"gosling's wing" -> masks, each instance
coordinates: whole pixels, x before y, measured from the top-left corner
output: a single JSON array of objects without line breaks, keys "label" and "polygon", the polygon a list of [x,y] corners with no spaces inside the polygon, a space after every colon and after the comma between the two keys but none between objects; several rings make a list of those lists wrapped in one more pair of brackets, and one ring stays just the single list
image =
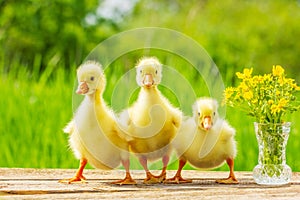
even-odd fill
[{"label": "gosling's wing", "polygon": [[197,130],[196,125],[193,119],[191,118],[185,118],[180,127],[177,133],[172,141],[172,145],[175,149],[176,150],[178,155],[182,155],[192,144],[194,141],[196,135]]},{"label": "gosling's wing", "polygon": [[223,121],[222,132],[222,139],[227,140],[228,140],[233,137],[235,136],[235,129],[231,126],[229,125],[227,121]]}]

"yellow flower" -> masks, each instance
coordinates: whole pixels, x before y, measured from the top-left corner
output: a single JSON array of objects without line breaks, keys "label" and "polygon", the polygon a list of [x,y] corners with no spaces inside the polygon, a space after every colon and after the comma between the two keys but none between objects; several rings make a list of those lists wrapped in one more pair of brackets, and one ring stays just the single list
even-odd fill
[{"label": "yellow flower", "polygon": [[255,87],[258,83],[259,84],[263,83],[264,79],[263,76],[257,75],[255,77],[254,75],[252,79],[252,83]]},{"label": "yellow flower", "polygon": [[247,100],[251,100],[253,97],[253,93],[250,89],[249,91],[244,92],[243,97]]},{"label": "yellow flower", "polygon": [[281,76],[281,77],[278,78],[278,83],[279,81],[280,86],[282,86],[287,83],[286,79],[285,78]]},{"label": "yellow flower", "polygon": [[264,81],[268,82],[272,81],[272,79],[271,74],[264,74],[262,83]]},{"label": "yellow flower", "polygon": [[236,90],[232,87],[229,87],[225,89],[225,99],[230,99],[234,93],[235,91]]},{"label": "yellow flower", "polygon": [[298,90],[300,90],[300,87],[296,84],[294,79],[288,78],[286,79],[285,80],[285,84],[286,82],[289,86],[297,91]]},{"label": "yellow flower", "polygon": [[258,103],[258,99],[254,99],[254,97],[251,101],[252,104],[257,104]]},{"label": "yellow flower", "polygon": [[284,73],[284,69],[279,65],[274,66],[276,65],[274,65],[272,70],[273,76],[275,76],[279,77],[283,75]]},{"label": "yellow flower", "polygon": [[282,110],[281,109],[278,105],[274,104],[271,106],[271,113],[274,114],[278,113]]},{"label": "yellow flower", "polygon": [[286,99],[280,99],[278,103],[278,105],[282,108],[283,108],[288,105],[288,102],[290,102]]},{"label": "yellow flower", "polygon": [[270,105],[271,105],[275,102],[273,100],[269,100],[268,103]]},{"label": "yellow flower", "polygon": [[274,92],[276,93],[276,96],[280,96],[281,94],[281,92],[279,91]]},{"label": "yellow flower", "polygon": [[271,105],[271,113],[274,114],[278,113],[284,110],[284,109],[287,105],[289,101],[285,99],[280,99],[278,103],[279,104],[275,104]]},{"label": "yellow flower", "polygon": [[239,79],[247,79],[251,78],[252,73],[253,69],[254,68],[249,69],[245,68],[243,71],[243,73],[237,72],[236,75]]},{"label": "yellow flower", "polygon": [[241,82],[238,88],[239,89],[243,92],[249,91],[249,87],[248,86],[245,82]]}]

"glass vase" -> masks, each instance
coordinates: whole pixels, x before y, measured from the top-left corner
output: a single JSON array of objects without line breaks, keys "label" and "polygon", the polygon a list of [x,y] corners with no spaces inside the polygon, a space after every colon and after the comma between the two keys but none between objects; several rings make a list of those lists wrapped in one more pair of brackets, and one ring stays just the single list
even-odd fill
[{"label": "glass vase", "polygon": [[254,122],[254,126],[259,149],[258,164],[253,171],[253,178],[257,184],[270,185],[279,185],[288,184],[291,178],[292,172],[291,168],[286,164],[286,148],[287,142],[289,135],[291,122],[281,124],[265,123],[266,124]]}]

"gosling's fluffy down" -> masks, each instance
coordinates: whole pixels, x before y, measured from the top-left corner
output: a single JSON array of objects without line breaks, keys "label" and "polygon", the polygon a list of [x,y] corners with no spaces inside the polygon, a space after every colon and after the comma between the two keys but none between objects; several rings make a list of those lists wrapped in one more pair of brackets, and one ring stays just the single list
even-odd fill
[{"label": "gosling's fluffy down", "polygon": [[193,106],[193,117],[185,120],[182,125],[176,137],[173,142],[173,145],[180,159],[178,172],[173,179],[169,179],[170,182],[174,181],[178,183],[181,182],[187,182],[181,176],[181,170],[187,161],[194,167],[204,169],[209,169],[218,167],[226,161],[230,168],[230,174],[228,179],[217,181],[221,183],[238,183],[233,172],[233,161],[237,153],[236,146],[236,142],[234,138],[235,134],[235,129],[230,126],[224,119],[219,118],[218,111],[218,105],[217,101],[211,98],[199,98]]},{"label": "gosling's fluffy down", "polygon": [[65,127],[64,131],[69,134],[69,144],[76,157],[81,160],[80,166],[74,178],[70,179],[69,182],[78,181],[85,179],[82,175],[82,171],[88,161],[94,168],[106,169],[110,169],[118,167],[121,161],[127,163],[129,158],[128,147],[128,143],[119,136],[121,135],[112,110],[108,108],[102,97],[103,92],[105,88],[105,77],[100,64],[92,61],[85,63],[78,68],[77,74],[79,85],[77,92],[79,94],[85,95],[84,99],[77,110],[72,121]]},{"label": "gosling's fluffy down", "polygon": [[[129,108],[121,114],[120,118],[128,134],[131,138],[129,142],[131,151],[137,155],[143,168],[145,169],[147,177],[144,182],[147,183],[153,183],[160,182],[166,177],[166,167],[168,163],[171,150],[170,144],[181,124],[181,117],[182,115],[180,111],[172,106],[166,98],[160,92],[157,87],[161,80],[162,74],[162,66],[156,58],[150,57],[152,58],[143,58],[137,63],[136,70],[136,79],[137,83],[141,88],[137,101]],[[147,161],[159,159],[162,158],[163,162],[163,170],[161,175],[157,177],[151,174],[147,166]]]}]

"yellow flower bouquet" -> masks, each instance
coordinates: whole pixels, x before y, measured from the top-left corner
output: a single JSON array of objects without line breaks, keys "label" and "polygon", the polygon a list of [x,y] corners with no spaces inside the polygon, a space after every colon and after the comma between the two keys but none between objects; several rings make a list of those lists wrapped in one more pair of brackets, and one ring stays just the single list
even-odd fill
[{"label": "yellow flower bouquet", "polygon": [[260,123],[282,123],[284,122],[283,118],[288,111],[292,112],[299,109],[299,103],[300,102],[296,101],[295,92],[299,91],[300,87],[296,85],[295,79],[287,78],[283,68],[278,65],[273,66],[272,73],[263,75],[252,75],[253,68],[249,69],[244,69],[243,73],[239,72],[236,73],[237,77],[241,80],[240,84],[236,87],[229,87],[225,89],[225,98],[224,100],[227,105],[234,107],[239,107],[244,110],[250,115],[256,118],[256,121]]},{"label": "yellow flower bouquet", "polygon": [[297,101],[295,94],[300,88],[296,83],[294,79],[287,78],[284,70],[280,65],[273,66],[272,73],[252,76],[253,69],[244,69],[243,73],[239,72],[235,73],[241,81],[237,87],[229,87],[225,89],[224,102],[231,107],[238,107],[245,111],[256,119],[255,126],[255,131],[259,147],[258,165],[254,168],[253,173],[254,180],[259,184],[278,185],[288,183],[291,177],[291,169],[286,163],[285,151],[290,129],[290,123],[284,120],[285,115],[289,112],[293,112],[299,109],[299,101]]}]

